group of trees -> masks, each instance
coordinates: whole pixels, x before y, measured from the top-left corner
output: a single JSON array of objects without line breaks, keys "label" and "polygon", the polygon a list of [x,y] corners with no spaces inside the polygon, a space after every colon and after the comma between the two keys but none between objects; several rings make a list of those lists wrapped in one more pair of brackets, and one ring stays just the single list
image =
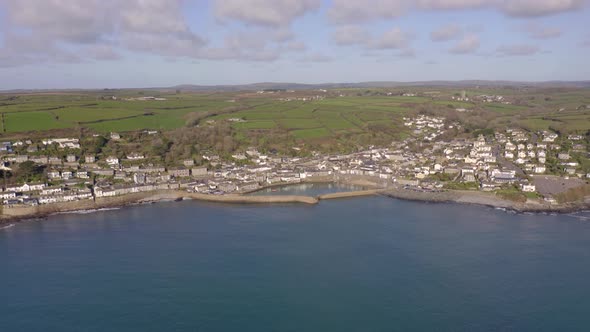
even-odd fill
[{"label": "group of trees", "polygon": [[35,163],[32,161],[27,161],[19,164],[14,168],[10,170],[0,170],[0,176],[3,180],[5,185],[8,183],[10,183],[38,182],[44,180],[44,172],[46,167]]}]

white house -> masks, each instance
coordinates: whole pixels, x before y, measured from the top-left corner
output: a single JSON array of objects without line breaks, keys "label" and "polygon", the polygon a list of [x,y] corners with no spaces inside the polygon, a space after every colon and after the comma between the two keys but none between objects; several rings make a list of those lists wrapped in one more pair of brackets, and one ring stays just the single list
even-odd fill
[{"label": "white house", "polygon": [[523,192],[535,192],[536,190],[536,189],[535,185],[531,184],[523,184],[522,187],[521,186]]},{"label": "white house", "polygon": [[119,160],[118,158],[113,156],[108,156],[106,160],[107,164],[114,166],[118,165],[119,164]]}]

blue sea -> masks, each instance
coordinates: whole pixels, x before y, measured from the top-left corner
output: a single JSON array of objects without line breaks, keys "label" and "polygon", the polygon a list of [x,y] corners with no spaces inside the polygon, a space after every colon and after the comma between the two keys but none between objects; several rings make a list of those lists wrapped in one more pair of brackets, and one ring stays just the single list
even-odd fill
[{"label": "blue sea", "polygon": [[590,331],[590,214],[552,215],[518,214],[477,206],[408,202],[377,196],[325,201],[317,205],[230,205],[191,201],[162,203],[87,214],[68,214],[52,216],[46,220],[25,222],[0,230],[0,331],[409,331]]}]

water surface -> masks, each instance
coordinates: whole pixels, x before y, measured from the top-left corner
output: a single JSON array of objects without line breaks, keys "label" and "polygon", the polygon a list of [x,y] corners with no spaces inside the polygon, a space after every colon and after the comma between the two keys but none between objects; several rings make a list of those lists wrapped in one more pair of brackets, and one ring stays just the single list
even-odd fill
[{"label": "water surface", "polygon": [[323,201],[317,205],[228,205],[190,201],[149,205],[83,215],[58,215],[41,222],[26,222],[0,231],[0,330],[5,331],[587,331],[590,324],[590,223],[585,215],[520,215],[487,208],[449,204],[431,204],[401,201],[383,197],[362,197],[351,199]]},{"label": "water surface", "polygon": [[366,190],[366,187],[350,184],[328,183],[299,183],[297,184],[292,184],[270,187],[252,193],[249,195],[293,195],[316,196],[332,193],[355,191]]}]

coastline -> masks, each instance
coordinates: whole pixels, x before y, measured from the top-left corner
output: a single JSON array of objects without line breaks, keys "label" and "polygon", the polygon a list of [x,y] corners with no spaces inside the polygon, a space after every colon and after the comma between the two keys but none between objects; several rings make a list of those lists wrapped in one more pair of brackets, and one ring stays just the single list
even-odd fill
[{"label": "coastline", "polygon": [[410,201],[433,203],[451,203],[475,205],[509,210],[520,213],[568,213],[585,211],[590,210],[590,202],[578,202],[566,204],[550,204],[533,200],[528,200],[524,203],[516,202],[499,198],[492,193],[477,191],[455,190],[450,190],[438,192],[418,191],[396,188],[389,188],[381,193],[383,196]]},{"label": "coastline", "polygon": [[[359,185],[372,189],[331,193],[316,196],[294,195],[284,195],[248,196],[252,191],[241,193],[221,195],[213,195],[174,190],[164,190],[130,194],[122,196],[35,206],[24,207],[4,208],[0,220],[0,226],[5,226],[15,222],[47,218],[52,215],[64,213],[73,213],[81,211],[88,212],[161,202],[193,199],[202,201],[235,204],[303,204],[314,205],[323,200],[339,199],[375,195],[381,195],[396,199],[429,203],[452,203],[484,206],[509,210],[521,213],[529,212],[534,213],[569,213],[590,210],[590,201],[571,204],[550,204],[538,201],[529,201],[522,203],[501,199],[492,193],[472,191],[448,190],[439,192],[417,191],[395,187],[384,188],[376,183],[362,179],[329,181],[323,179],[314,183],[339,183],[349,185]],[[255,191],[263,190],[277,185],[263,187]]]}]

